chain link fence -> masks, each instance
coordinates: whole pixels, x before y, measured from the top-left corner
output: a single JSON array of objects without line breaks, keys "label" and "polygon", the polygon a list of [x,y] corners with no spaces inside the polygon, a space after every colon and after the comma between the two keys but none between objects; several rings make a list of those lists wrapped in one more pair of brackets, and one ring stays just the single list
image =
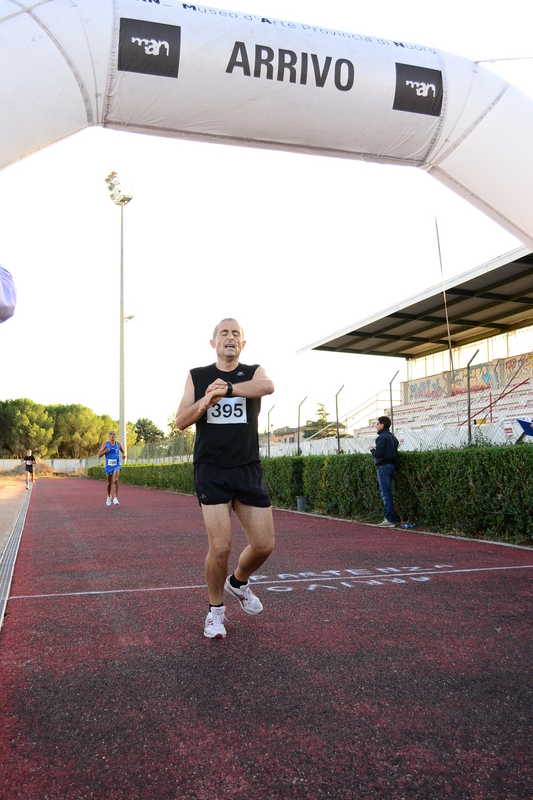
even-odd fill
[{"label": "chain link fence", "polygon": [[129,463],[165,463],[177,461],[187,461],[192,460],[192,456],[194,444],[194,437],[191,436],[186,439],[181,437],[156,443],[140,443],[128,448],[127,458]]},{"label": "chain link fence", "polygon": [[[156,443],[140,443],[128,448],[127,455],[127,463],[149,464],[183,462],[192,461],[192,457],[194,444],[194,436],[190,436],[186,438],[180,437]],[[85,459],[85,469],[105,463],[104,458],[99,458],[96,456],[92,456]]]}]

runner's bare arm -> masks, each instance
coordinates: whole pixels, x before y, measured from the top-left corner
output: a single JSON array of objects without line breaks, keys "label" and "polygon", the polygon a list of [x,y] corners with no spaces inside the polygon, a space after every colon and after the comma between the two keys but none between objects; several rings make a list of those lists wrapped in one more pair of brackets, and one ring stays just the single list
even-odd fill
[{"label": "runner's bare arm", "polygon": [[184,393],[175,417],[176,425],[179,430],[184,430],[193,424],[202,417],[206,410],[216,404],[220,398],[224,396],[226,391],[226,385],[221,381],[219,385],[214,388],[209,387],[204,397],[195,402],[194,398],[195,396],[194,387],[191,374],[189,373],[186,381]]},{"label": "runner's bare arm", "polygon": [[107,448],[107,442],[106,442],[102,444],[98,452],[98,456],[99,458],[103,456],[106,452],[110,452],[109,451]]},{"label": "runner's bare arm", "polygon": [[[259,398],[274,393],[274,384],[268,377],[264,368],[258,367],[251,380],[233,384],[233,390],[232,395],[249,399]],[[212,389],[215,384],[212,384],[208,389],[208,391]]]}]

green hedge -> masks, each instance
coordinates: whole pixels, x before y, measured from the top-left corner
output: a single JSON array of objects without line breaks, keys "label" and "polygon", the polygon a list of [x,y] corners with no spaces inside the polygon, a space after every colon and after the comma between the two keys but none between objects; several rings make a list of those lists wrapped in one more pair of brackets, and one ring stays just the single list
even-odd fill
[{"label": "green hedge", "polygon": [[[400,470],[393,481],[393,492],[397,514],[402,522],[412,522],[424,530],[485,538],[513,543],[533,545],[533,447],[526,445],[495,447],[475,447],[463,449],[400,453]],[[328,456],[290,457],[263,459],[266,480],[274,506],[296,510],[296,496],[307,496],[309,512],[370,522],[380,522],[384,512],[373,461],[369,454],[343,454]],[[194,495],[193,464],[187,463],[148,465],[127,465],[122,468],[121,479],[122,483],[151,486]],[[104,467],[93,467],[88,470],[89,477],[104,478]]]},{"label": "green hedge", "polygon": [[513,543],[533,545],[533,498],[532,487],[533,465],[533,448],[527,445],[518,446],[482,447],[403,454],[400,462],[406,467],[395,479],[395,498],[402,517],[417,520],[428,530],[483,537]]},{"label": "green hedge", "polygon": [[296,497],[304,494],[302,486],[302,478],[306,459],[302,457],[282,457],[278,458],[267,458],[262,461],[266,482],[274,505],[281,508],[296,509]]},{"label": "green hedge", "polygon": [[[146,486],[163,489],[169,489],[180,493],[195,494],[194,485],[193,466],[192,462],[164,464],[130,464],[123,465],[121,469],[120,482],[129,485]],[[105,479],[105,473],[103,465],[88,468],[87,473],[90,478]]]}]

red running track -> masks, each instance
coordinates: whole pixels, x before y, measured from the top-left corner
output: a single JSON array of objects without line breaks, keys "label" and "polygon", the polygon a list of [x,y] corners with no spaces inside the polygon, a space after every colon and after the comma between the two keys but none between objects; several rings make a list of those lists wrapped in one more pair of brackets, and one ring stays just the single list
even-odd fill
[{"label": "red running track", "polygon": [[[286,512],[275,512],[277,546],[256,584],[266,610],[258,617],[247,617],[232,598],[227,599],[227,640],[206,640],[202,634],[207,602],[203,568],[207,544],[199,508],[194,498],[136,487],[120,487],[120,507],[105,507],[105,484],[79,479],[40,481],[32,494],[0,640],[1,708],[0,798],[31,800],[168,800],[278,800],[295,799],[389,800],[520,800],[533,797],[532,738],[533,655],[531,638],[533,555],[531,550],[392,530]],[[244,534],[235,520],[234,554],[244,546]]]}]

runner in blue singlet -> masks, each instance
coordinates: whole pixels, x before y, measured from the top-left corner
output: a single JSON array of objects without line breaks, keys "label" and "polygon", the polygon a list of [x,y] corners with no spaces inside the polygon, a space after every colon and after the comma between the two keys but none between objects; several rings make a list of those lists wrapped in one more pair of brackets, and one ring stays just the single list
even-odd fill
[{"label": "runner in blue singlet", "polygon": [[115,431],[109,431],[109,441],[102,444],[98,453],[99,458],[105,455],[105,471],[107,479],[107,494],[106,505],[119,505],[118,496],[118,481],[121,467],[120,460],[120,452],[125,459],[125,452],[121,443],[116,440],[116,435]]}]

